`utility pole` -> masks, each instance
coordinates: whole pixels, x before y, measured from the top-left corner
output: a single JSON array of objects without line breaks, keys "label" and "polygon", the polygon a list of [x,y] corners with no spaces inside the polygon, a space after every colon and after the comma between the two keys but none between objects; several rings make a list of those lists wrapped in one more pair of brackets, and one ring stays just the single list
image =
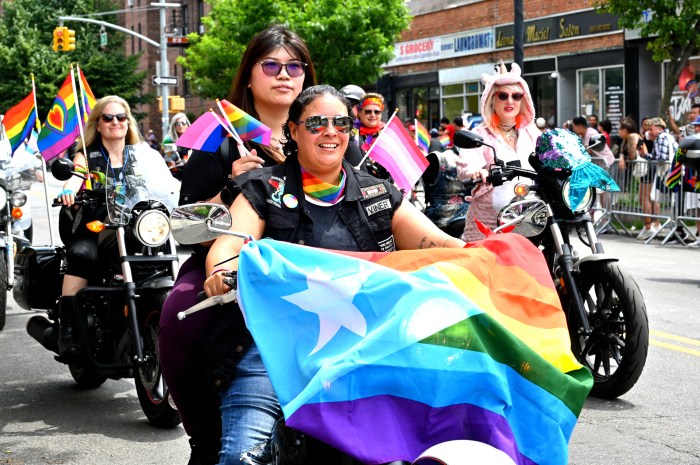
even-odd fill
[{"label": "utility pole", "polygon": [[514,56],[513,60],[521,69],[524,73],[523,65],[524,59],[523,47],[524,31],[524,23],[523,0],[514,0]]}]

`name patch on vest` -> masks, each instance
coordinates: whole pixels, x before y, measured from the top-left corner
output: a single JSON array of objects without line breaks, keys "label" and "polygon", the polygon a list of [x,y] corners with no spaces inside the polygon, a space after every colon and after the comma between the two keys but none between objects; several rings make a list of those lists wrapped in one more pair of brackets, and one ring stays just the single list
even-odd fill
[{"label": "name patch on vest", "polygon": [[391,209],[391,202],[387,199],[379,201],[365,207],[367,215],[370,216],[384,210],[388,210]]},{"label": "name patch on vest", "polygon": [[378,242],[378,244],[380,251],[385,252],[396,251],[393,234],[389,236],[389,237],[385,239]]},{"label": "name patch on vest", "polygon": [[382,184],[375,185],[364,187],[360,187],[361,192],[364,199],[368,199],[376,197],[386,193],[387,192],[386,187]]}]

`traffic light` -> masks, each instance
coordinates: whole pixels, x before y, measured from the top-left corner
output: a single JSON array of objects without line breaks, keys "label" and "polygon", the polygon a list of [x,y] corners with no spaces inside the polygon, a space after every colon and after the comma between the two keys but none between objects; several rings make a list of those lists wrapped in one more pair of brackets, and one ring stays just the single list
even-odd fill
[{"label": "traffic light", "polygon": [[64,29],[67,34],[67,38],[66,47],[64,51],[70,51],[75,50],[76,42],[75,34],[75,30],[67,29],[69,28],[64,28]]},{"label": "traffic light", "polygon": [[65,50],[66,41],[67,35],[67,28],[62,26],[54,28],[53,35],[53,44],[52,49],[57,52],[61,52]]}]

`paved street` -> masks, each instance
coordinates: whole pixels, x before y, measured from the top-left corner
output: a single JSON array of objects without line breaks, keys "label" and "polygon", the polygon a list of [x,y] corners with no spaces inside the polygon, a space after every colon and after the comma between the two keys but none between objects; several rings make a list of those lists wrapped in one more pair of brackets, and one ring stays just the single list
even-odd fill
[{"label": "paved street", "polygon": [[[700,295],[700,252],[675,245],[661,247],[657,244],[645,245],[635,240],[605,234],[602,238],[608,253],[618,257],[639,283],[646,300],[652,332],[647,365],[637,387],[616,401],[588,400],[570,442],[570,463],[578,465],[619,465],[700,464],[700,414],[697,399],[700,382],[700,320],[696,314]],[[32,313],[20,309],[8,298],[8,325],[0,334],[0,463],[29,465],[40,464],[100,465],[129,464],[186,464],[189,450],[183,429],[159,430],[149,425],[140,409],[132,380],[108,381],[96,390],[82,391],[77,388],[65,367],[54,362],[51,355],[25,333],[24,326]],[[43,192],[36,189],[32,191],[36,244],[48,242],[47,222],[42,212]],[[51,190],[54,195],[61,188],[53,180]]]}]

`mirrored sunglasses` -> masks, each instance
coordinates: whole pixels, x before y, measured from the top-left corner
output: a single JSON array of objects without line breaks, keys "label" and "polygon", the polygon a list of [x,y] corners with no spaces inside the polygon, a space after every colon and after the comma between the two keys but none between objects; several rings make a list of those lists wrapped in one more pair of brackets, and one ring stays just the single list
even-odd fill
[{"label": "mirrored sunglasses", "polygon": [[287,73],[290,77],[299,77],[304,75],[307,64],[302,62],[297,62],[281,63],[276,61],[269,60],[260,62],[264,74],[268,76],[276,76],[280,74],[283,68],[285,68]]},{"label": "mirrored sunglasses", "polygon": [[322,116],[311,116],[302,121],[297,121],[298,125],[303,123],[308,132],[312,134],[317,134],[321,132],[329,126],[329,121],[332,120],[333,127],[336,131],[347,134],[353,129],[354,121],[352,117],[348,116],[336,116],[332,117]]},{"label": "mirrored sunglasses", "polygon": [[525,94],[518,92],[510,94],[506,92],[504,92],[500,91],[496,93],[497,98],[501,101],[507,101],[509,97],[512,97],[513,101],[520,102]]},{"label": "mirrored sunglasses", "polygon": [[114,114],[106,114],[104,113],[100,115],[100,116],[103,122],[108,123],[112,122],[115,118],[116,118],[118,122],[122,122],[126,121],[128,117],[126,113]]}]

